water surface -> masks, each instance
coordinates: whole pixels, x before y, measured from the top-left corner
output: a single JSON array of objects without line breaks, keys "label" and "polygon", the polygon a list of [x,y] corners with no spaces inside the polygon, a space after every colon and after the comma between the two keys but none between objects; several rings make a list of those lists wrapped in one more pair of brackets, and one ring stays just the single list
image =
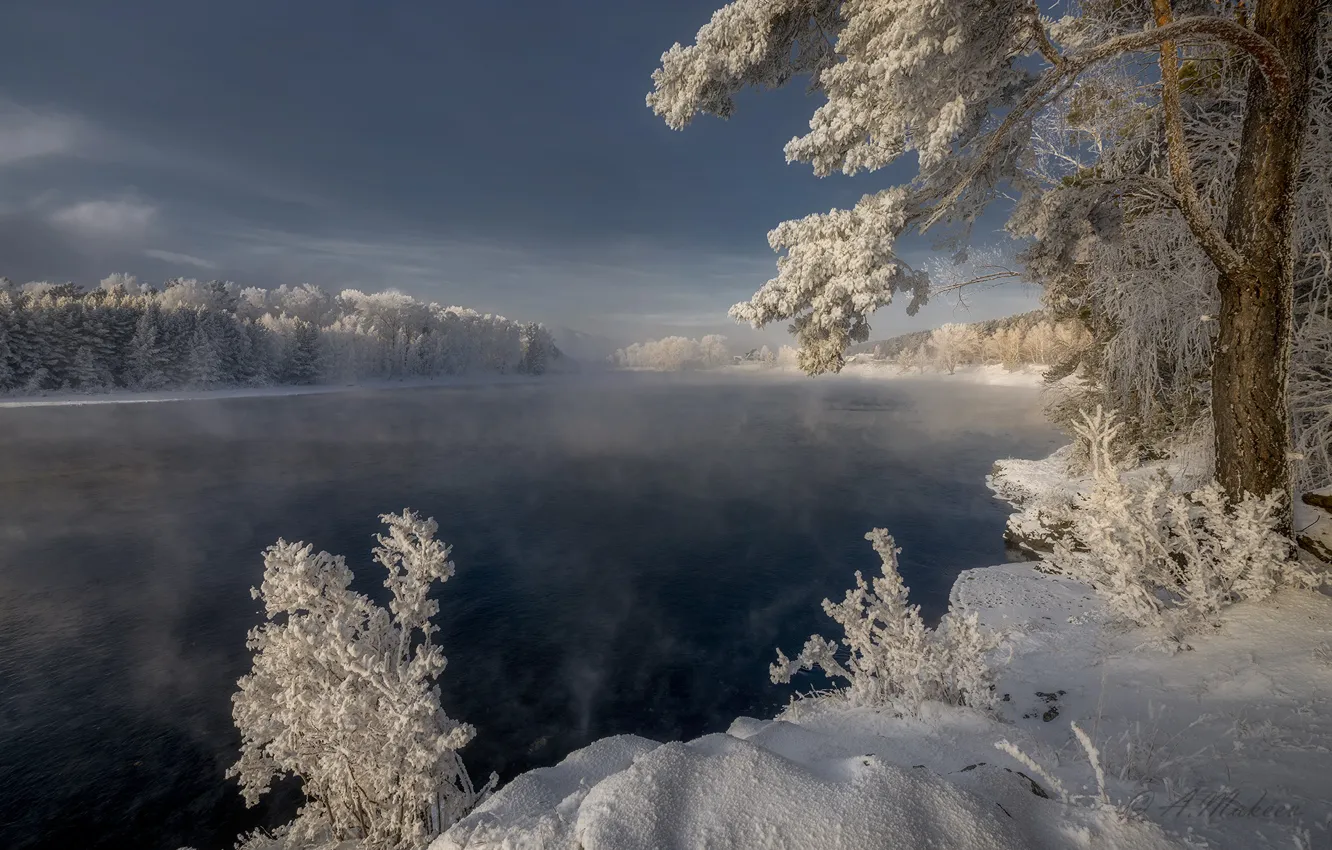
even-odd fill
[{"label": "water surface", "polygon": [[348,556],[361,591],[382,597],[382,573],[368,561],[378,514],[409,506],[437,518],[459,572],[441,591],[440,639],[451,661],[442,682],[446,709],[480,730],[463,754],[476,777],[548,764],[595,738],[626,731],[665,740],[724,730],[736,715],[771,715],[792,693],[766,680],[776,646],[795,652],[813,630],[837,636],[818,603],[851,585],[853,571],[878,569],[864,531],[886,525],[903,545],[903,573],[927,615],[938,617],[957,571],[1003,560],[1003,511],[982,480],[996,456],[1041,456],[1059,443],[1040,416],[1035,391],[948,383],[614,375],[498,385],[148,404],[0,410],[0,848],[230,848],[238,831],[289,819],[296,798],[288,791],[249,811],[223,774],[240,744],[230,719],[230,694],[248,664],[244,633],[260,619],[248,589],[262,578],[261,550],[280,536]]}]

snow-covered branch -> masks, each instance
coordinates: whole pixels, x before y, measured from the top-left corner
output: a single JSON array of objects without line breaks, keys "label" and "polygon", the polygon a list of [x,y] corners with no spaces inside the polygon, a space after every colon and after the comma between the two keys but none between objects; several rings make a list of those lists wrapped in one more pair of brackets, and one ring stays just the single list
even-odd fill
[{"label": "snow-covered branch", "polygon": [[849,652],[845,664],[837,660],[838,644],[815,635],[810,638],[799,655],[790,660],[778,649],[778,661],[769,668],[773,683],[789,682],[794,673],[819,667],[827,676],[848,681],[844,696],[854,705],[889,707],[915,713],[927,700],[983,708],[993,704],[993,674],[986,655],[995,645],[994,637],[980,627],[975,614],[946,614],[936,629],[926,628],[917,607],[908,603],[908,591],[899,572],[898,549],[892,536],[885,529],[875,529],[865,535],[882,561],[882,575],[867,582],[859,571],[855,572],[856,584],[839,604],[824,599],[823,610],[845,630],[842,642]]},{"label": "snow-covered branch", "polygon": [[350,589],[352,575],[344,560],[301,543],[278,542],[264,552],[264,583],[251,593],[264,601],[266,621],[251,631],[247,645],[255,652],[252,671],[241,678],[232,713],[243,739],[240,759],[227,773],[239,779],[247,804],[254,805],[279,775],[300,777],[307,802],[295,821],[279,830],[277,843],[260,833],[246,837],[245,847],[306,847],[356,839],[365,850],[407,850],[419,847],[463,815],[494,786],[476,790],[457,752],[475,736],[475,728],[453,720],[441,709],[438,679],[448,661],[433,640],[438,603],[428,597],[435,582],[444,582],[454,573],[448,546],[436,540],[437,523],[409,511],[381,516],[389,531],[376,537],[375,560],[389,572],[385,584],[392,594],[389,611]]}]

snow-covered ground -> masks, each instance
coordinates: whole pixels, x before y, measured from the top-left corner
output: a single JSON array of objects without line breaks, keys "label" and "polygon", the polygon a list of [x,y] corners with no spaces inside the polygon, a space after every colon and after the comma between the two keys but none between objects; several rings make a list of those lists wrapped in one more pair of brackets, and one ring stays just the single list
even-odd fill
[{"label": "snow-covered ground", "polygon": [[[963,572],[950,594],[954,611],[973,611],[1003,639],[995,654],[1000,700],[994,715],[942,705],[927,706],[918,718],[851,706],[833,697],[798,700],[775,720],[737,719],[725,733],[664,745],[631,735],[604,739],[568,756],[562,763],[519,776],[435,842],[431,850],[770,848],[848,850],[867,848],[1215,848],[1235,850],[1332,847],[1332,597],[1290,589],[1260,603],[1241,603],[1226,609],[1216,631],[1193,636],[1183,651],[1167,652],[1162,634],[1113,622],[1091,588],[1027,562]],[[1000,463],[991,483],[1001,495],[1028,503],[1066,496],[1081,486],[1066,475],[1066,450],[1047,460]],[[1026,756],[1025,763],[995,744],[1007,740]],[[1075,738],[1074,722],[1090,738],[1091,751]]]}]

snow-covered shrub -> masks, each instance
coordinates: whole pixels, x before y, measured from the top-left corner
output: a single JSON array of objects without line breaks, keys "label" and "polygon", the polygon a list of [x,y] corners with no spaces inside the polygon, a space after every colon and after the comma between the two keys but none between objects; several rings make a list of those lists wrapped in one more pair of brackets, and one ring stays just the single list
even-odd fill
[{"label": "snow-covered shrub", "polygon": [[914,369],[922,374],[930,364],[931,359],[925,345],[914,347],[904,347],[895,358],[900,373],[905,374],[910,372]]},{"label": "snow-covered shrub", "polygon": [[946,614],[936,629],[927,629],[916,605],[908,605],[908,591],[897,568],[900,549],[886,529],[874,529],[866,535],[882,560],[882,575],[867,583],[861,573],[856,571],[856,585],[840,604],[824,599],[823,610],[845,630],[842,642],[850,651],[845,665],[837,660],[838,643],[812,635],[797,658],[789,659],[778,649],[778,661],[769,668],[773,683],[787,683],[796,672],[820,667],[827,676],[847,680],[844,696],[854,705],[891,707],[911,714],[928,700],[987,709],[993,702],[993,676],[985,655],[996,645],[992,636],[980,628],[976,614]]},{"label": "snow-covered shrub", "polygon": [[1314,587],[1320,582],[1313,572],[1293,559],[1290,539],[1279,530],[1283,495],[1249,496],[1233,504],[1215,481],[1189,493],[1175,491],[1171,478],[1164,472],[1143,482],[1133,483],[1116,474],[1099,476],[1091,494],[1080,497],[1068,515],[1069,533],[1057,540],[1047,562],[1057,570],[1097,588],[1113,612],[1138,624],[1168,625],[1183,632],[1203,624],[1227,604],[1246,599],[1263,599],[1282,586]]},{"label": "snow-covered shrub", "polygon": [[381,516],[388,534],[377,535],[373,558],[389,572],[384,584],[393,594],[388,611],[351,589],[352,574],[342,557],[314,551],[310,545],[279,541],[266,551],[263,583],[251,593],[265,602],[266,621],[251,631],[247,644],[255,653],[251,672],[241,678],[232,713],[243,740],[240,759],[227,773],[238,778],[247,804],[254,805],[275,779],[287,773],[301,778],[307,802],[295,821],[271,836],[252,834],[245,842],[250,847],[310,848],[353,839],[374,850],[418,847],[469,810],[491,787],[475,790],[457,752],[476,734],[472,726],[454,721],[443,712],[436,680],[446,666],[446,657],[430,638],[439,628],[430,622],[439,607],[428,595],[434,581],[445,581],[455,573],[448,547],[434,538],[438,524],[409,511]]},{"label": "snow-covered shrub", "polygon": [[957,366],[971,362],[981,352],[982,340],[974,324],[946,323],[933,331],[928,342],[933,361],[937,369],[953,374]]}]

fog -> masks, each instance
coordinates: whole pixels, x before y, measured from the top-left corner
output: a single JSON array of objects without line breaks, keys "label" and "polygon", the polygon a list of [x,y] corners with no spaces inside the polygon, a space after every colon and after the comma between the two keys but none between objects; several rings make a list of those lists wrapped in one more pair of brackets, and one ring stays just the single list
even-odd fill
[{"label": "fog", "polygon": [[1059,442],[1041,416],[1036,391],[922,381],[608,374],[491,385],[154,404],[0,410],[6,441],[0,488],[0,847],[229,847],[238,830],[290,817],[290,793],[248,813],[224,773],[240,742],[230,722],[230,695],[248,663],[244,632],[260,620],[249,591],[262,577],[261,550],[280,536],[348,557],[361,591],[382,598],[382,574],[368,559],[378,514],[410,507],[437,518],[459,572],[441,591],[440,639],[451,662],[441,682],[446,710],[480,731],[463,755],[475,777],[549,764],[596,737],[627,731],[662,739],[722,730],[736,715],[770,713],[793,693],[766,681],[776,646],[792,653],[812,631],[837,636],[818,604],[878,565],[862,534],[883,525],[898,536],[905,578],[928,617],[938,617],[957,571],[1003,560],[1003,511],[982,482],[996,456],[1040,456]]}]

